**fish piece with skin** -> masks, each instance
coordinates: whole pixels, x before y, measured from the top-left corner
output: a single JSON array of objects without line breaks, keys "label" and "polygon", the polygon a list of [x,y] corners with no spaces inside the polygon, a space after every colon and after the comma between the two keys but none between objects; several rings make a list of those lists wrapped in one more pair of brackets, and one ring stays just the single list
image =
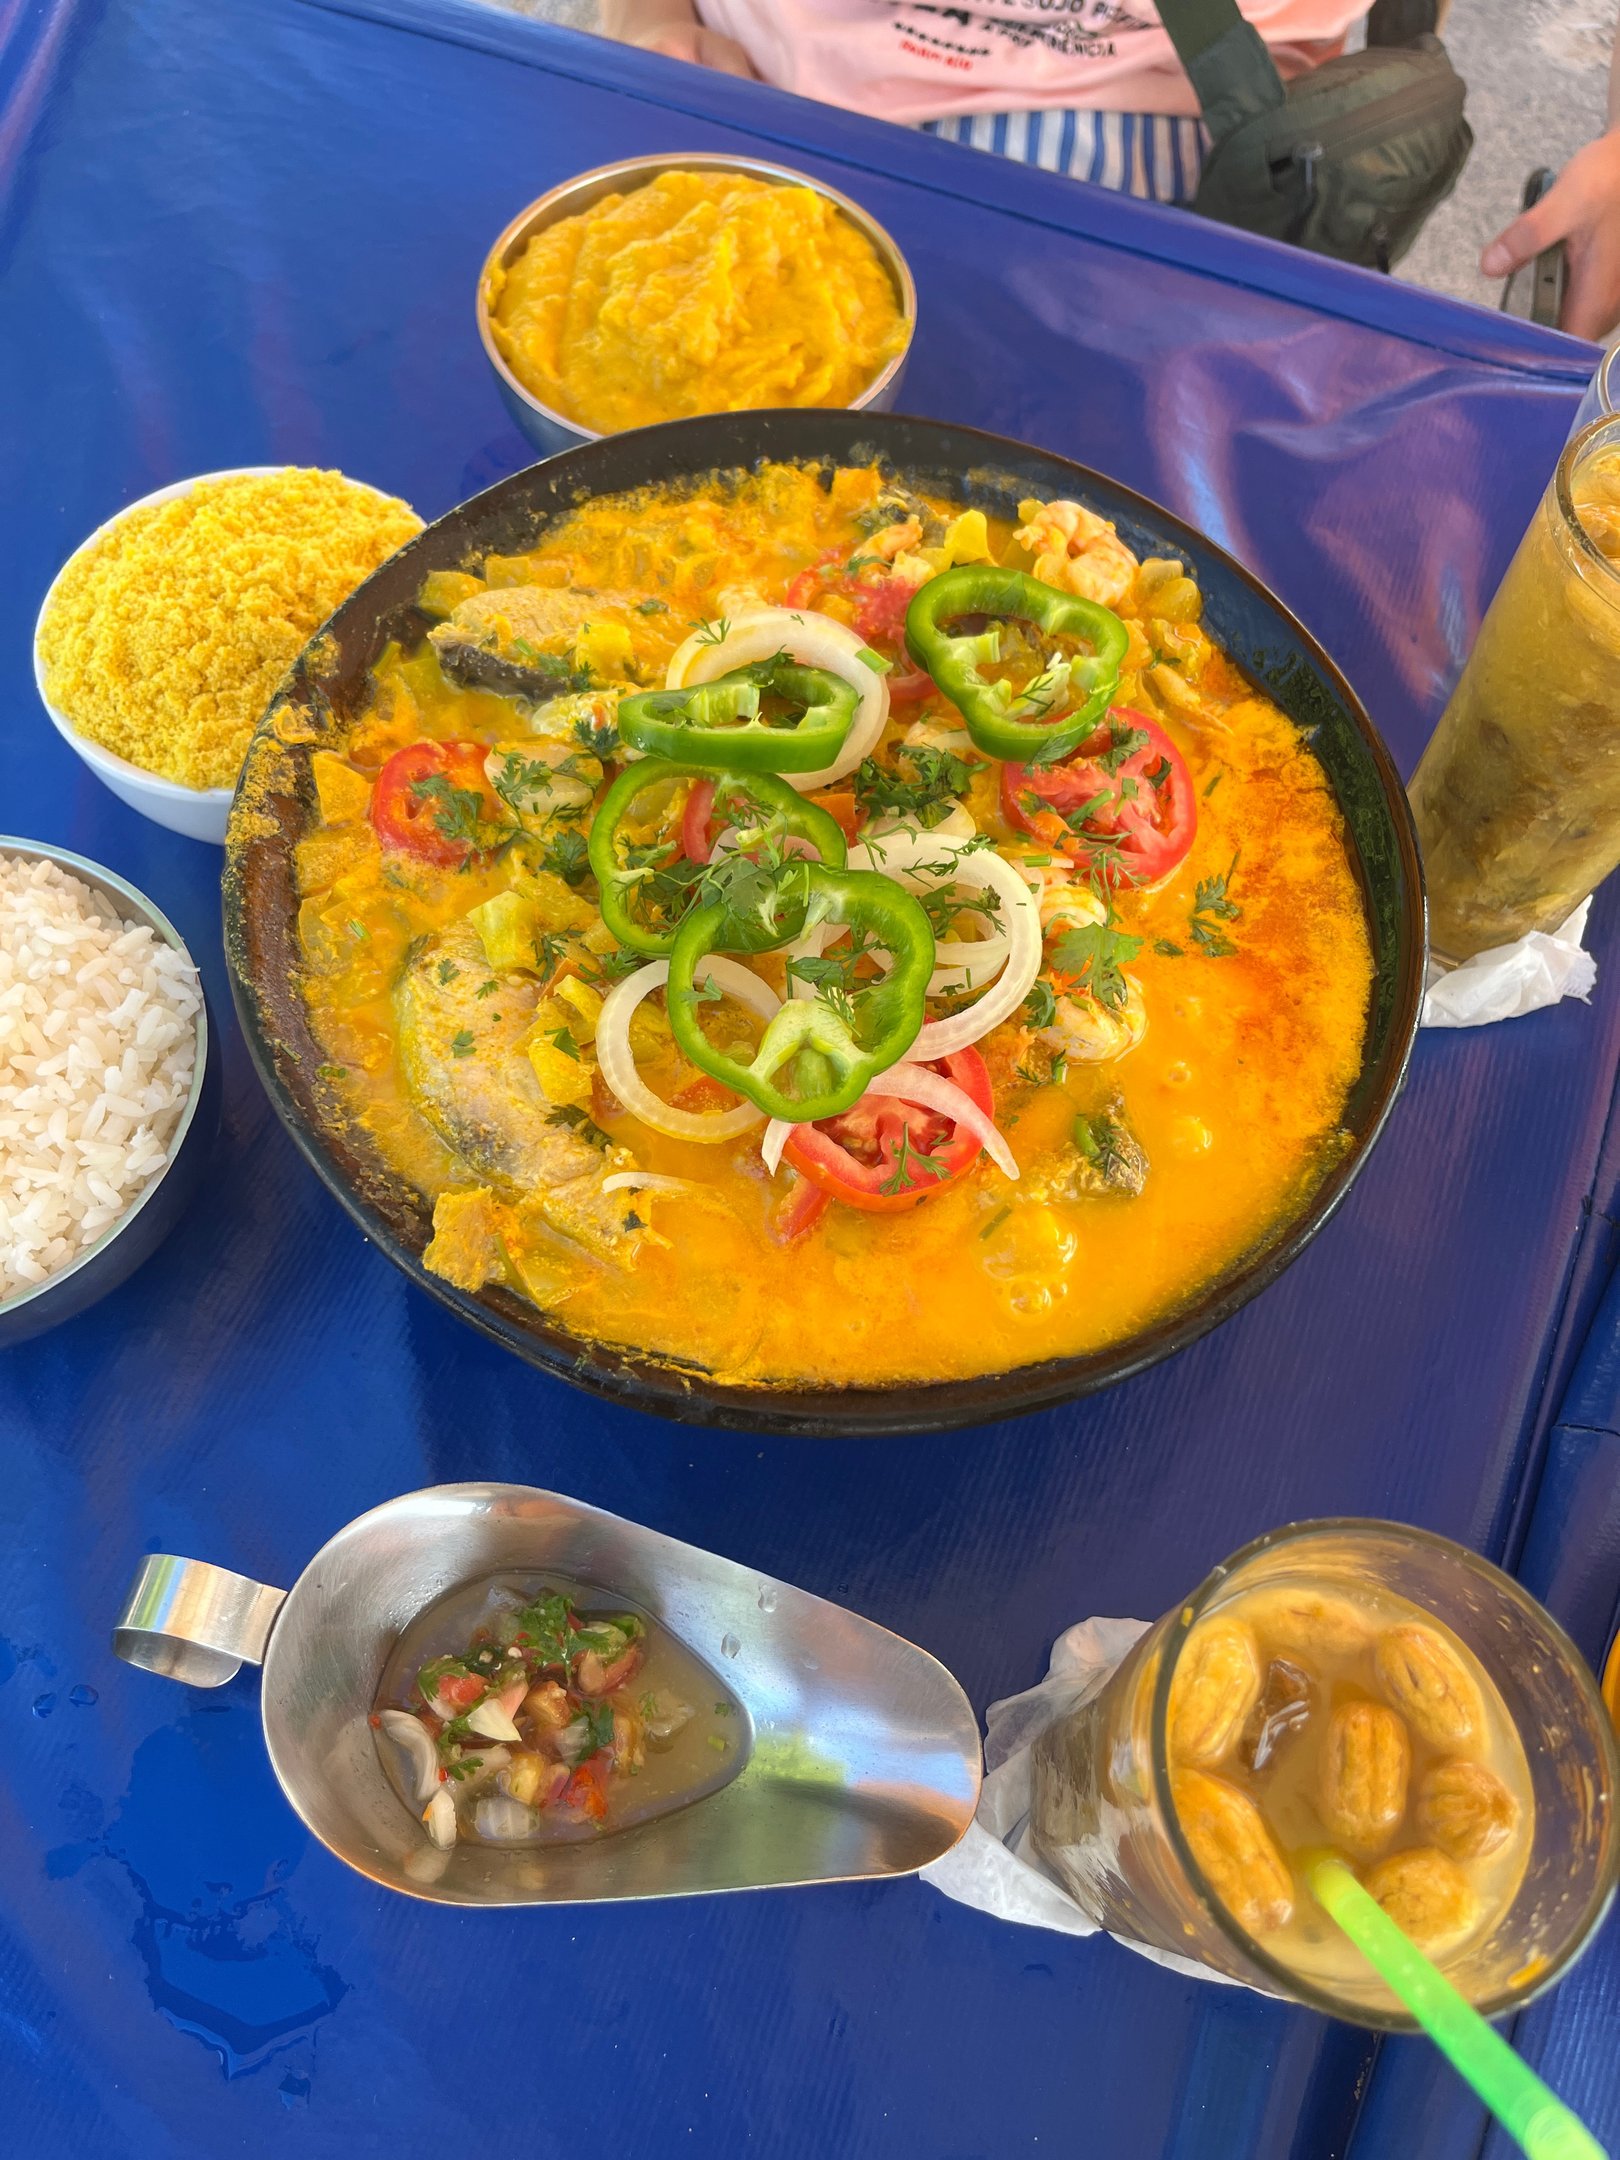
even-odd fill
[{"label": "fish piece with skin", "polygon": [[513,586],[493,588],[458,604],[449,618],[428,633],[445,675],[462,685],[530,699],[551,700],[561,695],[586,691],[593,685],[593,670],[574,661],[573,646],[587,623],[612,622],[628,627],[629,605],[622,597],[580,587]]},{"label": "fish piece with skin", "polygon": [[[538,983],[522,974],[491,976],[476,927],[463,920],[422,944],[404,968],[394,994],[400,1058],[407,1087],[417,1107],[472,1171],[531,1197],[554,1229],[601,1256],[623,1260],[633,1250],[635,1233],[626,1231],[622,1196],[601,1191],[605,1156],[566,1122],[554,1122],[557,1108],[545,1094],[525,1051],[538,997]],[[499,988],[482,999],[477,992],[493,979]]]}]

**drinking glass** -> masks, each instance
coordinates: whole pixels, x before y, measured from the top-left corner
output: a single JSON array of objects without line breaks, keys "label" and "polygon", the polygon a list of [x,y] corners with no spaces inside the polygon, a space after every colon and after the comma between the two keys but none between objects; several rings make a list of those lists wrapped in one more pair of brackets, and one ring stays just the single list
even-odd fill
[{"label": "drinking glass", "polygon": [[1612,417],[1617,412],[1617,401],[1620,397],[1620,367],[1616,357],[1620,352],[1620,343],[1606,350],[1582,398],[1571,433],[1577,435],[1599,417]]},{"label": "drinking glass", "polygon": [[1603,1918],[1620,1875],[1620,1754],[1593,1676],[1563,1630],[1519,1584],[1466,1548],[1420,1529],[1373,1520],[1333,1519],[1286,1526],[1257,1539],[1224,1563],[1140,1639],[1100,1693],[1045,1733],[1036,1744],[1031,1828],[1035,1847],[1090,1916],[1112,1931],[1335,2016],[1380,2029],[1413,2030],[1413,2021],[1374,1972],[1350,1955],[1332,1981],[1293,1969],[1235,1921],[1202,1873],[1175,1814],[1169,1780],[1168,1707],[1178,1659],[1199,1622],[1262,1586],[1354,1596],[1358,1586],[1394,1594],[1438,1617],[1473,1652],[1497,1689],[1525,1750],[1534,1805],[1527,1862],[1516,1893],[1496,1924],[1445,1964],[1448,1978],[1488,2018],[1505,2014],[1552,1984],[1578,1955]]},{"label": "drinking glass", "polygon": [[1410,786],[1425,868],[1433,952],[1453,963],[1536,930],[1553,930],[1620,862],[1620,416],[1610,416],[1572,438],[1482,624],[1471,656]]}]

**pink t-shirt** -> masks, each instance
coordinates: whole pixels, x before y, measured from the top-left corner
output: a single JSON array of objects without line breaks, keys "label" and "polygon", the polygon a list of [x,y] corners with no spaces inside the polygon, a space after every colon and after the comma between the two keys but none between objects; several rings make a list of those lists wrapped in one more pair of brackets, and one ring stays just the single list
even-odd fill
[{"label": "pink t-shirt", "polygon": [[[911,0],[697,0],[703,23],[741,43],[763,79],[794,92],[906,124],[950,115],[1069,107],[1143,113],[1196,114],[1198,102],[1150,0],[979,0],[962,7]],[[1242,14],[1261,32],[1283,76],[1296,74],[1336,54],[1348,27],[1365,13],[1367,0],[1239,0]]]}]

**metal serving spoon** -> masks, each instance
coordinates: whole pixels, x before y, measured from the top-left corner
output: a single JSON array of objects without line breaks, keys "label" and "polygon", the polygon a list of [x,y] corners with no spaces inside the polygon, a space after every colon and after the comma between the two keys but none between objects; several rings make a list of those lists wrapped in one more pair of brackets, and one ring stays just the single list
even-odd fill
[{"label": "metal serving spoon", "polygon": [[[222,1686],[247,1662],[263,1664],[261,1711],[272,1766],[293,1809],[331,1852],[364,1875],[398,1892],[456,1904],[505,1906],[691,1894],[906,1874],[941,1856],[966,1833],[978,1795],[981,1759],[977,1720],[957,1681],[926,1652],[851,1612],[721,1557],[554,1493],[522,1485],[469,1483],[424,1489],[383,1504],[338,1531],[286,1593],[207,1563],[161,1554],[145,1558],[116,1621],[112,1647],[127,1662],[198,1687]],[[690,1805],[598,1840],[504,1851],[466,1842],[439,1852],[386,1778],[368,1719],[385,1662],[398,1636],[426,1607],[459,1585],[506,1573],[548,1574],[588,1582],[643,1608],[723,1678],[749,1714],[754,1734],[746,1765],[724,1788]]]}]

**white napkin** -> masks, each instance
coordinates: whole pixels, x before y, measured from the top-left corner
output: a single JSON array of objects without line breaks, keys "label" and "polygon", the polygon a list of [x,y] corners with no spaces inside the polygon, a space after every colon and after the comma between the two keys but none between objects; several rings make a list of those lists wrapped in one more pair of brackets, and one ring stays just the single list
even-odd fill
[{"label": "white napkin", "polygon": [[[963,1839],[945,1856],[921,1870],[922,1878],[952,1898],[1008,1920],[1086,1937],[1100,1930],[1030,1847],[1029,1821],[1032,1793],[1030,1750],[1041,1732],[1094,1695],[1149,1624],[1129,1619],[1093,1618],[1072,1626],[1054,1643],[1047,1677],[1037,1687],[990,1705],[986,1722],[986,1774],[974,1820]],[[1114,1938],[1152,1961],[1197,1978],[1235,1984],[1210,1968],[1121,1936]]]},{"label": "white napkin", "polygon": [[1488,950],[1447,971],[1430,962],[1421,1025],[1428,1027],[1472,1027],[1517,1017],[1554,1004],[1566,996],[1588,1000],[1596,979],[1596,963],[1582,944],[1590,903],[1584,901],[1555,933],[1530,933],[1508,945]]}]

